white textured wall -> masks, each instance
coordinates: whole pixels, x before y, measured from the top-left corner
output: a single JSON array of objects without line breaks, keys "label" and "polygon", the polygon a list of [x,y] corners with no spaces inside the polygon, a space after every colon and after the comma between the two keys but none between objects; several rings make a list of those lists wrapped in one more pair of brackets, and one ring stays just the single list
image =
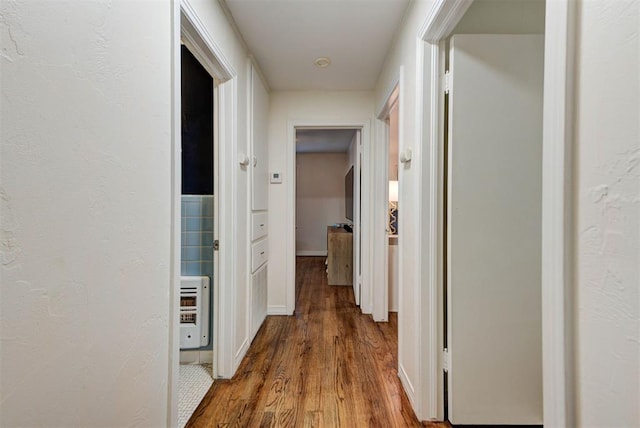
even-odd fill
[{"label": "white textured wall", "polygon": [[640,427],[640,248],[640,43],[638,37],[640,26],[640,0],[621,0],[610,2],[580,1],[578,9],[576,135],[576,229],[576,331],[577,409],[578,427]]},{"label": "white textured wall", "polygon": [[342,123],[346,121],[372,121],[374,107],[373,94],[369,92],[336,91],[338,92],[271,92],[270,97],[269,124],[269,166],[270,172],[278,171],[283,173],[283,184],[269,184],[269,232],[270,238],[269,259],[269,285],[268,304],[271,311],[283,310],[286,306],[287,261],[285,253],[282,249],[282,241],[287,235],[290,225],[287,221],[287,181],[293,178],[284,175],[287,167],[287,151],[288,125],[289,121],[331,122]]},{"label": "white textured wall", "polygon": [[171,186],[171,6],[169,1],[5,1],[0,2],[1,148],[1,246],[2,258],[0,296],[0,426],[165,426],[167,422],[168,389]]},{"label": "white textured wall", "polygon": [[[383,103],[400,71],[403,67],[403,86],[399,94],[400,126],[399,152],[410,147],[413,153],[412,161],[399,167],[399,237],[398,241],[400,281],[399,286],[398,334],[400,375],[414,408],[421,418],[420,399],[420,361],[419,342],[416,338],[417,330],[420,324],[421,302],[421,287],[420,268],[424,265],[424,261],[419,259],[420,249],[420,209],[421,198],[428,198],[428,189],[421,189],[421,176],[429,171],[421,171],[422,165],[428,165],[428,159],[424,158],[428,152],[420,137],[416,135],[416,125],[417,115],[416,106],[417,80],[416,65],[418,43],[417,34],[433,2],[424,0],[418,0],[412,5],[405,18],[401,31],[397,34],[395,42],[386,59],[377,84],[375,102],[377,107]],[[429,56],[425,61],[425,68],[429,70]]]},{"label": "white textured wall", "polygon": [[327,226],[336,223],[342,223],[348,221],[345,217],[345,180],[347,160],[347,153],[299,153],[296,157],[297,183],[296,188],[296,253],[303,255],[326,255],[327,249]]}]

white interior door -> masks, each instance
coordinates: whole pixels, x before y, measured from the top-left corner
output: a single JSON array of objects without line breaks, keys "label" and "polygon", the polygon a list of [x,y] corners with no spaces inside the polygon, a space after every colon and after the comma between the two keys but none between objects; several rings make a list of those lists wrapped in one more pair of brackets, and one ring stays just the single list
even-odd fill
[{"label": "white interior door", "polygon": [[451,38],[449,64],[452,82],[449,96],[448,207],[448,342],[450,361],[448,380],[448,419],[454,424],[542,424],[541,299],[541,196],[543,37],[536,35],[458,35]]}]

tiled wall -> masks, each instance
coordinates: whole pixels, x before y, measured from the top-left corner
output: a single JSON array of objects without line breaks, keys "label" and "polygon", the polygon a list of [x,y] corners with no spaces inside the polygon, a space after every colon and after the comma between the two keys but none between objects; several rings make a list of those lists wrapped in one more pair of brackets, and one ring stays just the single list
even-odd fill
[{"label": "tiled wall", "polygon": [[[181,208],[182,217],[181,250],[181,275],[188,276],[209,276],[213,285],[213,227],[214,197],[210,195],[182,195]],[[210,293],[210,314],[213,314],[213,293]],[[200,349],[212,349],[212,342],[210,338],[209,345]],[[212,324],[210,319],[209,337],[212,338]]]},{"label": "tiled wall", "polygon": [[182,229],[181,252],[181,275],[207,275],[212,277],[213,273],[213,195],[182,195]]}]

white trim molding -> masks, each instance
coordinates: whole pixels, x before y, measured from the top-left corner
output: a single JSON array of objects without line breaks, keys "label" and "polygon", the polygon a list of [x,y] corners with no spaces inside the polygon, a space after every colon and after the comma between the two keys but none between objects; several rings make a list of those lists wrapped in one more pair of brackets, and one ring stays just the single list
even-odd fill
[{"label": "white trim molding", "polygon": [[[389,309],[388,246],[388,217],[389,143],[390,133],[388,121],[391,112],[394,108],[398,108],[398,141],[403,142],[403,118],[404,110],[401,105],[403,84],[403,67],[401,66],[389,84],[384,98],[376,110],[376,142],[373,155],[374,169],[385,173],[375,175],[373,179],[373,194],[372,198],[373,208],[373,221],[372,254],[373,260],[384,262],[372,264],[373,274],[371,283],[372,293],[372,316],[375,322],[388,322]],[[402,270],[400,269],[398,276],[398,284],[402,284]],[[402,261],[401,246],[399,246],[398,258]],[[399,186],[403,184],[398,176]],[[402,306],[402,300],[398,303]],[[403,310],[400,306],[399,311]]]},{"label": "white trim molding", "polygon": [[473,2],[475,0],[439,0],[434,4],[419,31],[418,38],[427,42],[436,43],[448,36],[453,30],[459,22]]},{"label": "white trim molding", "polygon": [[169,294],[170,298],[169,315],[169,360],[167,390],[167,426],[177,426],[179,418],[179,395],[180,334],[179,311],[180,303],[179,288],[181,272],[181,195],[182,191],[181,136],[181,47],[180,43],[181,33],[180,21],[181,17],[179,1],[173,1],[172,6],[172,53],[171,106],[172,110],[171,161],[171,253],[170,271],[171,277]]},{"label": "white trim molding", "polygon": [[248,335],[242,343],[238,348],[234,356],[234,367],[238,367],[241,363],[249,348],[251,343],[249,339],[250,339]]},{"label": "white trim molding", "polygon": [[219,296],[219,302],[215,307],[218,313],[214,315],[218,325],[218,338],[214,345],[214,353],[217,345],[217,363],[214,372],[218,377],[231,378],[237,367],[234,360],[233,351],[236,323],[236,283],[237,251],[236,247],[237,225],[236,209],[237,205],[237,178],[236,174],[237,120],[236,114],[237,104],[237,79],[234,78],[218,86],[218,108],[219,126],[218,132],[219,138],[218,149],[219,157],[218,161],[219,201],[218,207],[219,225],[218,236],[220,248],[218,268]]},{"label": "white trim molding", "polygon": [[416,398],[415,389],[412,383],[411,383],[404,367],[400,363],[398,370],[398,376],[404,389],[408,399],[413,407],[416,408]]},{"label": "white trim molding", "polygon": [[439,125],[440,109],[443,104],[443,97],[438,78],[443,61],[444,51],[439,46],[422,42],[417,45],[417,72],[419,82],[417,92],[417,110],[423,118],[429,117],[429,124],[417,119],[416,135],[422,140],[423,152],[429,155],[424,157],[424,165],[420,174],[421,189],[427,189],[420,202],[421,234],[420,242],[422,259],[427,261],[422,264],[420,276],[422,285],[420,299],[422,307],[428,309],[421,312],[420,352],[422,356],[419,361],[421,385],[419,408],[424,420],[442,420],[444,416],[444,380],[442,374],[443,324],[441,309],[443,305],[443,223],[442,208],[443,192],[439,181],[443,171],[443,133]]},{"label": "white trim molding", "polygon": [[182,40],[196,58],[203,66],[208,71],[210,75],[222,82],[232,79],[237,74],[232,66],[225,57],[222,50],[217,44],[211,36],[188,0],[177,0],[180,5],[180,21],[182,36]]},{"label": "white trim molding", "polygon": [[[295,179],[286,180],[287,190],[287,208],[285,216],[287,223],[285,238],[285,258],[285,272],[286,284],[285,305],[287,314],[292,315],[295,310],[295,285],[296,263],[295,257],[296,221],[296,188],[297,184]],[[288,124],[288,143],[286,169],[286,173],[285,177],[296,177],[296,154],[295,147],[296,125],[290,121]]]},{"label": "white trim molding", "polygon": [[573,304],[574,300],[573,283],[572,213],[573,183],[573,99],[575,16],[575,2],[571,0],[546,1],[543,133],[542,268],[543,350],[543,392],[544,426],[559,428],[576,426],[574,395],[573,321],[574,317]]},{"label": "white trim molding", "polygon": [[281,315],[288,316],[292,314],[290,313],[289,313],[286,305],[269,305],[267,309],[267,315]]},{"label": "white trim molding", "polygon": [[400,73],[398,73],[391,82],[391,83],[387,89],[385,96],[381,104],[377,107],[376,111],[376,115],[377,119],[384,121],[388,118],[391,110],[399,100],[400,90],[399,92],[400,80]]},{"label": "white trim molding", "polygon": [[388,316],[388,231],[388,180],[389,126],[385,118],[375,120],[375,136],[374,155],[372,156],[373,170],[378,171],[384,171],[384,173],[375,174],[372,178],[372,207],[371,212],[372,224],[370,240],[371,244],[371,258],[376,262],[371,265],[371,307],[370,312],[374,321],[379,322],[388,322]]},{"label": "white trim molding", "polygon": [[420,312],[420,339],[419,350],[420,354],[419,383],[416,393],[416,409],[420,420],[444,420],[444,394],[442,353],[443,345],[442,321],[443,317],[443,270],[444,264],[442,246],[443,238],[442,198],[443,168],[443,139],[441,109],[443,105],[441,82],[441,69],[444,64],[444,47],[442,40],[448,36],[465,14],[474,0],[439,0],[432,7],[418,33],[417,61],[418,91],[416,124],[417,138],[421,141],[424,148],[423,152],[430,154],[421,171],[421,188],[429,191],[421,200],[420,213],[422,227],[420,240],[422,259],[427,261],[423,265],[420,273],[421,289],[420,301],[424,310]]}]

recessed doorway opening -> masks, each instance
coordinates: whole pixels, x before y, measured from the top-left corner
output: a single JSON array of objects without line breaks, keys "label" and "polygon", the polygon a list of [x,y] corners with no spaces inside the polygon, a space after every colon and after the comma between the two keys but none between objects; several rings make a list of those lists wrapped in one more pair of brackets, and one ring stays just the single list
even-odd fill
[{"label": "recessed doorway opening", "polygon": [[295,257],[321,257],[326,267],[327,281],[330,286],[352,286],[355,303],[359,305],[361,299],[359,284],[362,273],[361,240],[361,157],[361,129],[344,127],[295,127]]}]

